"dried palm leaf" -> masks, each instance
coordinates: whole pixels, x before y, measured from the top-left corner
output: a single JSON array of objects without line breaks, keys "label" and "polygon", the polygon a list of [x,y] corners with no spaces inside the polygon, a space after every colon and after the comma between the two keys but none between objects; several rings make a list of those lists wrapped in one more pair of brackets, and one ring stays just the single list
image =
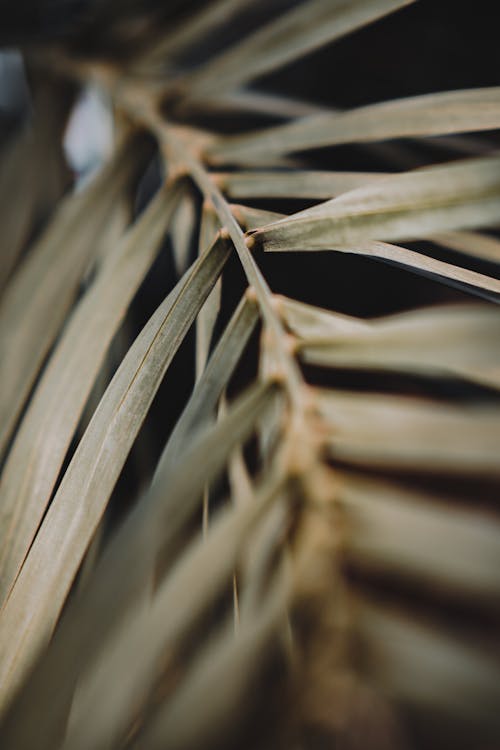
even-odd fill
[{"label": "dried palm leaf", "polygon": [[[340,85],[354,65],[337,65],[328,99],[304,102],[333,43],[341,61],[343,44],[374,66],[370,34],[386,34],[376,51],[395,67],[395,28],[407,29],[422,10],[409,0],[315,0],[148,2],[107,0],[61,16],[59,28],[34,31],[29,17],[17,41],[33,69],[54,80],[54,108],[36,105],[31,131],[4,145],[0,183],[6,265],[0,309],[0,598],[0,739],[6,750],[165,748],[403,747],[462,748],[497,746],[500,523],[498,512],[500,422],[499,293],[500,159],[498,155],[499,88],[449,83],[451,90],[406,97],[392,85],[381,102]],[[49,165],[61,166],[63,126],[69,105],[62,78],[102,88],[111,103],[118,137],[109,160],[93,179],[57,202],[62,188],[44,190]],[[53,216],[37,237],[34,221],[48,209]],[[2,38],[15,39],[16,25],[7,24]],[[300,91],[300,65],[311,77]]]}]

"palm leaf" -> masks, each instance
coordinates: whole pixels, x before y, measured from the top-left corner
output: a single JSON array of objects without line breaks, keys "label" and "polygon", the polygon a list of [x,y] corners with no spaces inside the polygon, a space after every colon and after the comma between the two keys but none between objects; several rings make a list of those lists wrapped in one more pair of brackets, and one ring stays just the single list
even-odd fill
[{"label": "palm leaf", "polygon": [[[499,88],[455,80],[409,97],[392,85],[367,97],[342,80],[386,57],[396,73],[399,35],[425,12],[409,0],[315,0],[147,2],[106,0],[60,20],[59,32],[25,29],[18,44],[43,85],[27,126],[1,150],[0,186],[4,269],[0,274],[0,454],[0,738],[7,750],[274,747],[494,747],[498,736],[498,644],[500,529],[496,499],[500,480],[498,313],[500,162],[498,154]],[[93,178],[64,195],[63,130],[76,91],[91,84],[110,101],[116,134],[109,158]],[[319,99],[313,92],[326,70],[330,91]],[[346,48],[355,51],[356,65],[342,63]]]}]

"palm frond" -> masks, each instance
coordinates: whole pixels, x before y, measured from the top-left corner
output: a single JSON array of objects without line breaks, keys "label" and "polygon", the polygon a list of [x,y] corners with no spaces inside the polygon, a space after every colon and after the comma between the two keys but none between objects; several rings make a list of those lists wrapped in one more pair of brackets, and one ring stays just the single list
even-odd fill
[{"label": "palm frond", "polygon": [[[433,85],[430,93],[393,92],[369,103],[336,94],[342,71],[328,77],[329,97],[306,102],[294,70],[313,71],[330,43],[342,40],[363,59],[365,39],[393,22],[408,30],[419,6],[410,0],[278,0],[268,3],[233,0],[162,4],[107,0],[61,18],[57,29],[33,33],[29,16],[16,41],[36,75],[33,117],[2,149],[0,179],[3,269],[0,273],[0,739],[6,750],[282,748],[286,747],[453,748],[493,747],[499,736],[498,646],[500,531],[498,512],[500,417],[499,295],[500,89],[494,82]],[[112,153],[95,175],[68,188],[62,140],[76,89],[91,85],[101,89],[111,103],[115,132]],[[379,55],[396,55],[393,35]],[[16,24],[6,26],[4,38],[16,37]]]}]

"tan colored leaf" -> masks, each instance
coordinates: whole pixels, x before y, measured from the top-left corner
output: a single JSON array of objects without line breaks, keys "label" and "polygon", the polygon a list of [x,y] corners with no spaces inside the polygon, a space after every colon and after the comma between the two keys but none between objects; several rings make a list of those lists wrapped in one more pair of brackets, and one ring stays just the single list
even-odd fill
[{"label": "tan colored leaf", "polygon": [[346,512],[346,524],[343,536],[343,553],[349,561],[369,573],[388,574],[398,579],[409,579],[441,595],[450,593],[473,605],[478,603],[496,608],[500,603],[500,583],[497,572],[500,561],[500,530],[498,520],[494,515],[476,507],[453,501],[452,497],[414,490],[371,477],[365,478],[351,474],[341,475],[337,497]]},{"label": "tan colored leaf", "polygon": [[248,5],[256,0],[215,0],[208,5],[193,10],[163,36],[161,40],[144,54],[139,61],[139,65],[146,73],[156,66],[160,66],[160,72],[164,73],[166,64],[185,50],[194,46],[213,33],[221,26],[227,24]]},{"label": "tan colored leaf", "polygon": [[346,35],[391,12],[410,4],[413,0],[354,0],[348,3],[343,0],[308,0],[278,17],[217,56],[200,70],[194,73],[186,83],[188,98],[198,99],[236,88],[255,78],[278,68],[334,40]]},{"label": "tan colored leaf", "polygon": [[154,259],[179,196],[179,192],[162,189],[142,216],[123,238],[116,249],[110,251],[96,280],[77,306],[48,364],[26,413],[7,461],[0,482],[0,602],[7,597],[31,544],[49,501],[62,464],[86,401],[110,343],[125,315],[128,306]]},{"label": "tan colored leaf", "polygon": [[477,232],[454,232],[440,233],[429,238],[434,242],[443,246],[465,254],[465,255],[496,263],[500,263],[500,241],[498,238]]},{"label": "tan colored leaf", "polygon": [[[276,388],[268,383],[252,388],[232,406],[226,417],[195,440],[181,461],[159,472],[148,494],[129,516],[115,536],[97,567],[87,589],[70,603],[47,652],[43,654],[33,674],[5,719],[1,732],[18,750],[29,750],[35,740],[40,750],[52,750],[67,705],[65,696],[71,691],[78,676],[98,654],[111,630],[120,623],[131,603],[142,597],[154,570],[159,552],[171,544],[199,506],[203,486],[220,473],[235,446],[246,440],[264,410],[274,403],[277,395]],[[27,711],[34,720],[26,724],[23,718]]]},{"label": "tan colored leaf", "polygon": [[341,113],[330,112],[313,115],[282,125],[225,140],[209,149],[209,154],[214,161],[237,162],[242,158],[247,159],[252,153],[267,157],[326,146],[400,138],[496,129],[500,127],[500,87],[492,87],[443,92],[373,104]]},{"label": "tan colored leaf", "polygon": [[320,366],[356,368],[429,375],[434,377],[454,375],[497,388],[500,388],[500,353],[497,343],[500,338],[500,315],[496,307],[484,305],[452,305],[422,309],[367,321],[340,315],[280,298],[280,303],[288,324],[299,339],[298,345],[301,357],[307,362]]},{"label": "tan colored leaf", "polygon": [[145,153],[139,142],[127,140],[100,174],[84,191],[73,194],[65,200],[54,218],[8,285],[0,306],[0,379],[2,386],[0,397],[0,453],[4,450],[33,382],[73,303],[81,281],[99,250],[99,238],[121,193],[126,189],[139,163],[143,162]]},{"label": "tan colored leaf", "polygon": [[340,194],[354,189],[387,176],[383,173],[343,172],[292,170],[277,170],[273,171],[256,170],[222,173],[217,173],[216,178],[218,186],[232,199],[265,198],[285,198],[289,197],[300,198],[328,199]]},{"label": "tan colored leaf", "polygon": [[[222,741],[226,733],[237,726],[245,707],[246,701],[251,701],[256,674],[265,666],[271,646],[276,645],[277,630],[283,621],[287,599],[287,584],[282,570],[281,575],[273,582],[272,589],[252,618],[248,618],[239,629],[236,637],[232,634],[233,625],[229,625],[198,655],[194,667],[170,701],[159,709],[143,734],[138,736],[136,748],[151,749],[168,744],[174,750],[185,750]],[[218,691],[212,688],[218,684]],[[197,718],[193,723],[194,712]]]},{"label": "tan colored leaf", "polygon": [[256,494],[252,503],[226,509],[212,525],[210,536],[195,539],[170,575],[166,577],[151,602],[149,609],[140,608],[108,646],[95,668],[86,679],[85,690],[80,693],[79,720],[75,721],[62,747],[74,750],[91,746],[97,749],[118,746],[130,722],[131,712],[138,699],[152,687],[158,674],[160,656],[173,650],[231,575],[240,554],[242,545],[248,533],[270,508],[285,481],[283,474],[276,469]]},{"label": "tan colored leaf", "polygon": [[[199,378],[207,362],[211,341],[218,313],[220,309],[222,288],[222,280],[219,279],[202,308],[196,322],[196,377]],[[200,255],[211,242],[220,228],[220,224],[216,214],[210,205],[204,204],[202,211],[198,241],[198,251]]]},{"label": "tan colored leaf", "polygon": [[62,95],[59,87],[46,80],[39,80],[34,90],[34,113],[32,121],[3,146],[0,165],[0,204],[1,208],[0,223],[2,227],[0,274],[0,289],[1,291],[16,265],[36,223],[50,215],[69,183],[69,171],[65,165],[62,151],[61,136],[71,99]]},{"label": "tan colored leaf", "polygon": [[500,700],[500,666],[497,659],[471,642],[431,623],[364,601],[359,610],[358,633],[362,639],[367,661],[367,671],[371,679],[376,681],[388,695],[414,708],[432,711],[434,716],[454,716],[467,721],[480,722],[483,730],[487,727],[498,732],[498,713],[495,708]]},{"label": "tan colored leaf", "polygon": [[317,395],[319,412],[329,425],[330,433],[327,441],[332,458],[352,464],[429,473],[441,472],[446,474],[500,476],[500,463],[498,459],[498,447],[500,443],[500,417],[497,403],[454,406],[433,401],[378,394],[320,391]]},{"label": "tan colored leaf", "polygon": [[319,250],[357,244],[372,240],[389,240],[421,238],[444,231],[498,223],[498,211],[500,207],[500,156],[479,159],[470,159],[448,165],[426,168],[391,176],[280,220],[254,231],[251,236],[268,250]]},{"label": "tan colored leaf", "polygon": [[231,210],[233,215],[242,228],[245,231],[256,229],[264,225],[281,219],[284,215],[279,213],[258,209],[240,204],[231,204]]},{"label": "tan colored leaf", "polygon": [[241,301],[227,326],[196,385],[194,390],[165,447],[157,468],[157,474],[161,474],[169,464],[173,464],[196,430],[214,418],[217,402],[231,377],[258,319],[258,310],[254,302],[245,297]]},{"label": "tan colored leaf", "polygon": [[5,699],[16,689],[40,648],[47,642],[83,556],[92,537],[131,447],[168,366],[220,272],[230,252],[229,244],[219,240],[187,273],[154,314],[132,346],[109,386],[76,451],[33,544],[0,617],[0,661],[2,693],[1,705],[5,705]]},{"label": "tan colored leaf", "polygon": [[[180,204],[174,214],[170,231],[175,266],[178,277],[182,275],[189,265],[193,238],[197,217],[197,209],[194,195],[190,192],[183,196]],[[204,251],[209,246],[208,242],[203,249]]]}]

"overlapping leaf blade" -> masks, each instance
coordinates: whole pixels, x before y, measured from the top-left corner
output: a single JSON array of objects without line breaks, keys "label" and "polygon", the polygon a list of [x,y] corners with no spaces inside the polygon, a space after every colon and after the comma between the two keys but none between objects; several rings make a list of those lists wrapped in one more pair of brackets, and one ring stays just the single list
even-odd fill
[{"label": "overlapping leaf blade", "polygon": [[80,303],[71,318],[44,374],[24,419],[4,469],[0,483],[0,600],[5,601],[26,555],[47,506],[59,472],[87,398],[109,345],[122,320],[128,305],[154,258],[175,205],[178,191],[162,190],[143,216],[105,261],[97,279]]},{"label": "overlapping leaf blade", "polygon": [[[34,656],[50,635],[82,558],[95,530],[122,467],[167,368],[203,302],[216,280],[230,252],[227,242],[219,241],[190,269],[153,316],[134,343],[109,386],[76,452],[51,505],[2,613],[0,639],[1,668],[4,675],[9,674],[9,683],[3,683],[10,694],[19,683],[12,671],[21,676],[30,665]],[[40,569],[44,570],[43,582],[39,576]]]}]

